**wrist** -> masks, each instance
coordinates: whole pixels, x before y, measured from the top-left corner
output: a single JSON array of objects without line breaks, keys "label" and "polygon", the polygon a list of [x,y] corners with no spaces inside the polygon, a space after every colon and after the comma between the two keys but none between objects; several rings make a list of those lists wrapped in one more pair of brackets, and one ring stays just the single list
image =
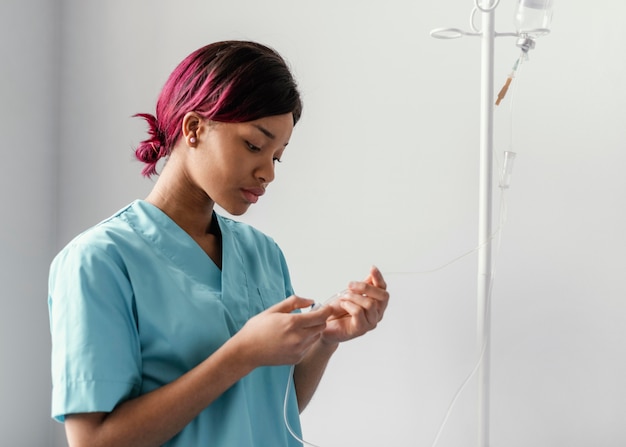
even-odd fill
[{"label": "wrist", "polygon": [[318,341],[315,347],[317,352],[329,354],[329,356],[333,354],[337,350],[339,346],[339,342],[326,340],[323,336]]},{"label": "wrist", "polygon": [[223,351],[224,354],[231,359],[232,365],[243,377],[261,365],[261,363],[257,356],[258,352],[250,344],[246,343],[246,340],[237,333],[223,344],[219,351]]}]

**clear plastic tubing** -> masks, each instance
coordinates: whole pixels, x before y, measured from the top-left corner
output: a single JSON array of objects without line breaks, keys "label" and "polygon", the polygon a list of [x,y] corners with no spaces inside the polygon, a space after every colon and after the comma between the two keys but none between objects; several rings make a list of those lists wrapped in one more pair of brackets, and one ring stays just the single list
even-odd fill
[{"label": "clear plastic tubing", "polygon": [[504,160],[499,187],[503,189],[508,189],[510,185],[510,182],[512,174],[513,167],[516,155],[516,153],[511,151],[504,151]]}]

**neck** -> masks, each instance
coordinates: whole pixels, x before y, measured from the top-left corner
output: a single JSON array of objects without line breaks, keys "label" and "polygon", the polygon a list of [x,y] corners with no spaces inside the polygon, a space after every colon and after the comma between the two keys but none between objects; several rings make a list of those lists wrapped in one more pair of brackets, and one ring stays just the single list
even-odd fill
[{"label": "neck", "polygon": [[166,214],[183,229],[194,238],[205,235],[212,232],[211,224],[214,206],[214,201],[192,183],[175,156],[171,156],[162,171],[152,190],[145,200],[162,210]]}]

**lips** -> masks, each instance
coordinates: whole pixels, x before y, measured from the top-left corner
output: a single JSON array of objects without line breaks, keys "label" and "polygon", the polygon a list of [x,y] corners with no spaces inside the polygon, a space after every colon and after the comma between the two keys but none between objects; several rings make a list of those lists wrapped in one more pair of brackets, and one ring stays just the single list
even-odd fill
[{"label": "lips", "polygon": [[265,192],[266,191],[262,188],[246,188],[242,189],[243,194],[247,201],[253,204],[257,202],[260,196],[262,196]]}]

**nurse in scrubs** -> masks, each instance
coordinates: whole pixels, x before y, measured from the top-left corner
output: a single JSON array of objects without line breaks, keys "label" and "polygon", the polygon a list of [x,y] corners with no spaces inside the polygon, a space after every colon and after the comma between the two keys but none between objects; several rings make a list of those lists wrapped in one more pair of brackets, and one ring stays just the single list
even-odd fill
[{"label": "nurse in scrubs", "polygon": [[[364,280],[351,282],[341,298],[315,311],[300,312],[314,303],[294,294],[283,253],[273,240],[256,229],[215,213],[215,203],[234,216],[241,215],[265,193],[303,109],[296,84],[283,59],[271,49],[253,42],[229,41],[206,45],[185,58],[169,77],[158,99],[155,114],[140,114],[149,124],[149,137],[136,148],[137,158],[145,163],[144,176],[157,175],[157,163],[164,160],[153,189],[144,200],[137,200],[75,238],[55,258],[51,266],[48,300],[52,338],[53,417],[64,423],[70,447],[98,447],[301,446],[289,432],[287,424],[301,437],[299,414],[308,404],[337,345],[372,330],[382,318],[389,298],[382,274],[373,267]],[[288,383],[287,422],[283,419],[283,404]]]}]

